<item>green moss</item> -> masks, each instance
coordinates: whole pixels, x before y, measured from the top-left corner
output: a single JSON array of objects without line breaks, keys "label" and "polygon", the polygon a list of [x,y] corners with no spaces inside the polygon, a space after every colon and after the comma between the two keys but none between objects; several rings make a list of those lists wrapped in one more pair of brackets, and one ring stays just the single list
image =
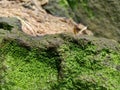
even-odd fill
[{"label": "green moss", "polygon": [[[77,13],[75,12],[79,10],[79,7],[81,9],[82,7],[84,11],[89,18],[92,19],[95,17],[95,14],[91,8],[90,9],[88,2],[89,4],[89,0],[67,0],[67,2],[68,2],[70,7],[72,8],[75,13]],[[78,16],[80,15],[75,15]]]},{"label": "green moss", "polygon": [[66,0],[60,0],[59,2],[62,7],[67,8],[68,8],[69,5]]},{"label": "green moss", "polygon": [[[80,0],[80,3],[82,7],[90,19],[92,19],[96,16],[95,15],[92,9],[90,8],[88,2],[89,4],[89,0]],[[79,8],[79,5],[78,6]]]},{"label": "green moss", "polygon": [[61,90],[87,90],[85,89],[90,90],[119,90],[120,86],[119,87],[120,81],[120,77],[119,79],[120,73],[116,68],[116,66],[120,64],[120,58],[119,53],[114,52],[107,49],[102,49],[104,50],[98,51],[96,50],[96,46],[90,45],[83,47],[78,45],[72,44],[68,44],[70,45],[62,45],[59,49],[60,54],[63,59],[63,61],[61,64],[62,66],[60,67],[65,67],[62,69],[63,79],[59,84],[57,88],[58,88]]},{"label": "green moss", "polygon": [[120,64],[120,59],[119,52],[104,48],[100,50],[97,50],[97,47],[90,43],[83,44],[79,44],[71,39],[70,41],[67,41],[63,44],[58,47],[54,47],[54,46],[46,48],[47,49],[33,48],[27,48],[18,44],[14,41],[3,43],[0,49],[0,54],[5,57],[3,57],[4,59],[2,63],[1,66],[5,65],[5,70],[1,69],[3,70],[3,74],[1,74],[0,72],[1,77],[3,75],[3,76],[0,80],[4,81],[4,83],[1,83],[1,85],[0,89],[11,90],[19,90],[17,89],[26,90],[119,90],[120,86],[119,87],[120,81],[120,73],[118,68],[117,68]]},{"label": "green moss", "polygon": [[45,89],[49,90],[55,83],[56,85],[57,80],[57,76],[56,61],[55,63],[56,57],[49,56],[49,51],[40,51],[40,52],[36,49],[27,50],[26,48],[22,47],[21,47],[17,44],[13,42],[10,42],[5,44],[1,51],[4,55],[6,60],[5,59],[4,63],[7,67],[7,70],[4,72],[5,76],[4,78],[5,82],[3,86],[2,84],[2,88],[9,90],[16,90],[20,89],[25,90],[38,90],[42,89],[47,90]]}]

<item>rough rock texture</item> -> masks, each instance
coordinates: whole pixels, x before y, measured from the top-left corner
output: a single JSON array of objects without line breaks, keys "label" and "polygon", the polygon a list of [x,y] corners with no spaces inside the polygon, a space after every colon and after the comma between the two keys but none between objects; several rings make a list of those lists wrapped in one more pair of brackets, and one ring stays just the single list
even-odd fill
[{"label": "rough rock texture", "polygon": [[74,17],[75,20],[75,15],[71,8],[70,7],[67,1],[65,0],[49,0],[49,3],[46,5],[42,7],[49,13],[56,16],[66,17],[69,18]]},{"label": "rough rock texture", "polygon": [[[33,37],[26,34],[20,30],[20,23],[18,19],[14,18],[7,20],[5,19],[1,21],[0,22],[0,61],[0,89],[11,90],[66,90],[97,90],[95,89],[102,90],[119,90],[120,86],[120,68],[119,70],[120,64],[120,55],[119,57],[120,50],[119,43],[113,40],[109,39],[101,38],[97,38],[93,36],[84,36],[76,37],[72,35],[66,34],[44,35],[46,36]],[[9,26],[13,26],[12,27],[11,31],[7,30]],[[3,21],[6,22],[4,28]],[[13,25],[10,24],[9,22],[13,23]]]},{"label": "rough rock texture", "polygon": [[20,19],[19,21],[18,19],[13,17],[9,18],[4,17],[0,17],[0,29],[11,31],[14,30],[22,30],[21,25]]},{"label": "rough rock texture", "polygon": [[[88,26],[89,29],[93,31],[96,36],[99,36],[114,39],[120,41],[120,10],[120,0],[90,0],[56,0],[50,0],[50,2],[47,6],[43,7],[49,12],[54,15],[62,16],[67,17],[71,17],[78,22],[80,22]],[[61,13],[65,12],[64,13],[64,14]],[[71,15],[72,13],[73,15],[73,16]]]},{"label": "rough rock texture", "polygon": [[[21,21],[22,25],[22,30],[26,33],[30,35],[37,36],[48,34],[52,34],[56,33],[67,32],[65,31],[71,32],[72,30],[72,28],[70,28],[74,26],[71,26],[68,23],[63,22],[60,20],[58,20],[62,18],[56,17],[55,17],[39,10],[36,7],[35,9],[35,5],[31,6],[31,4],[29,5],[29,3],[18,3],[14,1],[10,1],[4,2],[2,1],[4,0],[0,1],[0,10],[1,8],[0,15],[2,17],[14,17],[18,18]],[[27,4],[28,4],[28,6],[26,5]],[[22,6],[23,5],[25,6]]]}]

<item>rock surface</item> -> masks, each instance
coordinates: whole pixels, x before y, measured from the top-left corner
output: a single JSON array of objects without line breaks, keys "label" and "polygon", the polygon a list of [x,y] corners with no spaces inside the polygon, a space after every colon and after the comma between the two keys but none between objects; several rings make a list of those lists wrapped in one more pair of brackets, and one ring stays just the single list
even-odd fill
[{"label": "rock surface", "polygon": [[120,73],[119,67],[120,63],[120,55],[119,57],[120,50],[119,43],[113,40],[109,39],[101,38],[97,38],[93,36],[89,36],[81,35],[80,37],[76,37],[70,34],[62,34],[48,35],[36,37],[31,36],[24,33],[20,28],[20,22],[18,19],[14,18],[2,18],[0,22],[1,23],[5,22],[7,26],[12,26],[12,27],[11,31],[7,31],[5,27],[1,27],[0,32],[0,72],[0,89],[15,90],[20,90],[18,89],[27,90],[31,89],[34,90],[38,90],[42,89],[51,90],[62,90],[67,89],[67,90],[71,89],[78,90],[87,90],[85,89],[91,90],[95,89],[101,90],[105,90],[109,89],[114,90],[119,90],[120,78],[119,79]]},{"label": "rock surface", "polygon": [[[68,17],[68,18],[72,17],[76,22],[80,22],[84,24],[85,25],[87,25],[89,29],[93,31],[96,36],[109,38],[114,39],[118,41],[120,41],[120,18],[119,20],[120,14],[120,0],[102,0],[104,1],[98,0],[90,0],[92,1],[86,0],[54,0],[50,0],[48,5],[44,6],[45,9],[50,13],[54,15]],[[65,12],[64,13],[64,14],[61,13]]]},{"label": "rock surface", "polygon": [[[30,0],[24,1],[26,2],[18,2],[15,0],[10,1],[6,0],[7,1],[1,0],[0,3],[0,9],[1,9],[0,13],[0,17],[15,17],[20,20],[22,25],[21,28],[22,26],[22,31],[28,34],[29,35],[36,36],[40,36],[49,34],[64,33],[62,32],[67,33],[65,32],[69,33],[74,34],[74,27],[78,25],[76,24],[78,23],[76,23],[72,20],[61,17],[53,16],[49,14],[43,9],[42,8],[38,3],[42,2],[37,0],[36,0],[34,4],[31,0]],[[80,23],[81,24],[77,24],[80,26],[80,25],[83,26],[78,28],[78,32],[80,31],[82,27],[86,27],[84,25]],[[30,2],[28,3],[27,1],[28,1]],[[87,31],[89,31],[88,29]]]},{"label": "rock surface", "polygon": [[[44,10],[40,7],[36,6],[37,4],[31,2],[31,0],[1,0],[0,3],[0,44],[0,90],[119,90],[120,88],[120,44],[116,41],[112,39],[100,38],[88,34],[83,36],[83,33],[86,33],[90,30],[87,30],[81,34],[78,33],[87,27],[81,24],[76,24],[73,20],[61,17],[53,16],[49,14]],[[72,2],[66,2],[66,0],[57,0],[56,2],[61,4],[65,7],[62,12],[70,7],[74,14],[70,14],[70,17],[75,17],[77,12],[76,7],[71,7],[70,4]],[[82,13],[89,16],[91,21],[91,9],[90,12]],[[82,5],[86,8],[87,2],[82,1]],[[75,30],[79,30],[77,35],[71,33]],[[78,3],[74,0],[75,6],[79,7]],[[42,5],[48,0],[39,0],[40,1],[45,1]],[[67,14],[69,18],[69,14],[65,12],[65,17]],[[87,20],[85,17],[85,23]],[[35,1],[39,2],[37,0],[32,0]],[[88,11],[88,6],[87,9]],[[56,9],[59,10],[61,9]]]}]

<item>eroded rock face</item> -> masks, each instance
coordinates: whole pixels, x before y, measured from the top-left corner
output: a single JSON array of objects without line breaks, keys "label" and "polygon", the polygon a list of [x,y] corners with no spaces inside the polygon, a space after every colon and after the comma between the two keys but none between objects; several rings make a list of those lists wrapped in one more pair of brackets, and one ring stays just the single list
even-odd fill
[{"label": "eroded rock face", "polygon": [[[93,36],[81,35],[76,35],[76,36],[72,34],[68,33],[64,33],[63,35],[63,33],[59,34],[47,35],[34,37],[26,34],[26,33],[23,32],[21,27],[22,27],[20,20],[16,18],[12,17],[11,18],[7,17],[0,17],[0,36],[3,36],[4,38],[9,37],[7,38],[20,39],[20,41],[22,41],[31,43],[35,44],[32,46],[36,45],[39,46],[39,42],[40,44],[43,37],[43,41],[45,36],[46,40],[50,40],[56,45],[58,46],[58,45],[62,45],[61,44],[64,42],[65,39],[65,41],[69,40],[67,41],[72,40],[74,43],[74,39],[75,41],[77,40],[79,44],[79,39],[83,41],[81,42],[86,42],[87,40],[87,43],[90,42],[95,45],[97,46],[106,48],[107,46],[112,49],[112,48],[114,49],[118,47],[120,45],[116,42],[118,41],[113,40],[109,40],[108,38],[108,40],[104,38],[97,38]],[[62,40],[59,41],[63,42],[60,44],[59,43],[55,41],[57,41],[58,38]],[[29,41],[32,37],[33,41],[34,42],[30,41]],[[49,37],[51,38],[46,38]],[[37,43],[32,43],[35,42]],[[80,43],[83,44],[85,43]],[[52,39],[54,39],[53,41]]]},{"label": "eroded rock face", "polygon": [[[94,32],[96,36],[104,37],[114,39],[120,41],[120,18],[119,20],[120,14],[120,0],[102,0],[104,1],[98,0],[81,0],[83,1],[77,0],[50,0],[50,2],[47,6],[43,7],[49,12],[54,15],[69,17],[71,17],[78,22],[80,22],[90,27],[88,28]],[[66,12],[63,14],[61,13]],[[72,13],[73,15],[73,16],[71,15]],[[70,11],[68,10],[71,9]],[[58,8],[55,8],[56,7]],[[68,14],[69,13],[71,14]]]},{"label": "eroded rock face", "polygon": [[[89,35],[93,35],[93,34],[90,30],[86,28],[86,26],[80,23],[78,24],[71,19],[63,18],[64,17],[59,17],[51,15],[46,12],[45,11],[41,6],[39,3],[43,1],[38,2],[40,1],[36,0],[32,0],[34,1],[28,0],[23,1],[17,0],[18,1],[14,0],[10,1],[5,0],[7,1],[2,0],[1,2],[0,0],[0,9],[3,11],[0,11],[0,16],[3,17],[15,17],[20,20],[22,25],[21,28],[22,26],[22,31],[29,35],[36,36],[40,36],[48,34],[64,33],[68,32],[67,33],[82,35],[80,34],[84,35],[82,34]],[[47,1],[46,2],[47,4]],[[82,32],[83,31],[85,32]]]}]

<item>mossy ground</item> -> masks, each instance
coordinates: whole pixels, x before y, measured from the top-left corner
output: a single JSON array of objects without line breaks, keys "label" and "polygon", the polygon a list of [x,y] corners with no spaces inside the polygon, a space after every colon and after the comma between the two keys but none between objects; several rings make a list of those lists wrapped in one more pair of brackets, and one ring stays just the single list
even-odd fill
[{"label": "mossy ground", "polygon": [[120,70],[117,68],[120,64],[120,59],[119,52],[108,49],[95,50],[98,47],[91,44],[90,43],[84,46],[77,44],[79,43],[73,42],[67,42],[58,47],[55,47],[43,49],[37,48],[31,48],[29,49],[25,47],[19,46],[16,42],[12,41],[2,44],[0,49],[1,59],[0,57],[1,62],[2,62],[0,66],[1,66],[0,81],[1,86],[0,89],[3,90],[119,90],[120,88]]}]

